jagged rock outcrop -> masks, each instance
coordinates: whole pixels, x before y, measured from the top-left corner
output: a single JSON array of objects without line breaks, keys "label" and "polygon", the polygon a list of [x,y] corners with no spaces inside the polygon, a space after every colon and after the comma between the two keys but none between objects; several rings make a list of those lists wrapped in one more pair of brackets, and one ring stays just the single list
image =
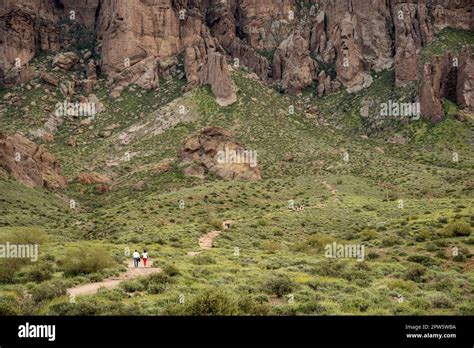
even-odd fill
[{"label": "jagged rock outcrop", "polygon": [[44,145],[38,145],[18,133],[11,136],[7,136],[0,133],[0,168],[17,180],[30,187],[43,187],[52,190],[62,188],[67,185],[67,180],[62,174],[59,162],[49,153]]},{"label": "jagged rock outcrop", "polygon": [[[337,57],[337,53],[342,43],[342,36],[350,35],[353,42],[364,58],[364,64],[368,67],[372,67],[378,71],[391,67],[393,54],[392,39],[390,35],[391,25],[391,17],[389,4],[385,1],[376,0],[356,1],[335,0],[331,1],[318,2],[318,10],[311,9],[312,19],[309,23],[311,27],[307,31],[310,43],[310,49],[317,58],[327,63],[334,63]],[[346,28],[343,34],[343,23],[349,22],[350,33]]]},{"label": "jagged rock outcrop", "polygon": [[176,56],[181,50],[178,12],[173,8],[171,0],[161,0],[132,2],[126,1],[110,0],[102,3],[97,23],[96,22],[98,42],[97,50],[101,57],[101,70],[110,76],[111,82],[114,86],[138,82],[143,87],[149,89],[155,88],[159,85],[158,74],[158,63],[159,59]]},{"label": "jagged rock outcrop", "polygon": [[[54,8],[53,1],[37,0],[39,1],[19,0],[3,0],[0,5],[0,86],[10,87],[20,82],[25,82],[21,80],[22,74],[10,70],[15,69],[21,70],[25,68],[29,61],[40,51],[56,51],[60,49],[59,40],[59,27],[57,23],[58,18]],[[12,79],[12,77],[17,77],[17,79]]]},{"label": "jagged rock outcrop", "polygon": [[393,6],[393,19],[395,27],[395,43],[396,47],[395,64],[396,85],[400,86],[417,79],[418,60],[417,55],[419,49],[432,41],[434,36],[432,24],[428,15],[428,10],[425,4],[407,3],[400,3]]},{"label": "jagged rock outcrop", "polygon": [[178,152],[178,159],[182,166],[184,166],[183,171],[186,175],[204,178],[206,174],[210,172],[225,180],[257,180],[261,179],[260,170],[257,161],[257,153],[246,149],[244,145],[235,140],[234,136],[228,131],[222,128],[216,127],[209,127],[204,129],[198,134],[186,140],[182,147]]},{"label": "jagged rock outcrop", "polygon": [[321,71],[318,76],[318,96],[321,97],[321,96],[330,94],[336,92],[340,90],[341,86],[340,82],[331,78],[331,76],[324,71]]},{"label": "jagged rock outcrop", "polygon": [[442,104],[442,99],[445,98],[457,104],[462,108],[472,112],[474,109],[474,66],[472,58],[471,48],[467,45],[463,51],[458,54],[447,53],[442,56],[435,56],[431,62],[424,65],[423,70],[422,83],[420,89],[420,103],[421,113],[424,118],[432,122],[438,122],[443,119],[444,115]]},{"label": "jagged rock outcrop", "polygon": [[439,77],[438,75],[440,70],[439,66],[433,66],[427,62],[423,69],[422,84],[420,90],[420,108],[423,118],[434,123],[436,123],[442,120],[444,116],[443,108],[441,102],[440,92],[436,85]]},{"label": "jagged rock outcrop", "polygon": [[246,67],[257,74],[262,79],[267,79],[269,71],[269,62],[252,47],[242,41],[237,35],[238,22],[231,11],[231,8],[222,3],[216,4],[216,5],[216,6],[209,10],[206,17],[206,21],[210,28],[212,36],[217,38],[218,42],[232,58],[234,60],[234,64],[240,67]]},{"label": "jagged rock outcrop", "polygon": [[341,38],[341,43],[337,50],[336,71],[339,79],[347,88],[349,92],[355,92],[367,87],[372,83],[372,78],[365,68],[363,56],[354,36],[354,29],[357,25],[357,18],[353,15],[347,14],[342,22],[340,38]]},{"label": "jagged rock outcrop", "polygon": [[290,35],[293,27],[298,20],[297,13],[297,1],[293,0],[262,0],[258,1],[252,0],[243,0],[239,2],[238,15],[238,24],[241,29],[241,35],[252,48],[259,50],[272,50],[279,46],[280,43]]},{"label": "jagged rock outcrop", "polygon": [[236,96],[235,89],[229,75],[229,71],[225,56],[218,48],[215,39],[208,37],[199,42],[199,44],[185,48],[185,68],[188,84],[187,89],[191,89],[199,85],[210,84],[212,91],[216,97],[218,103],[222,106],[226,106],[231,104],[236,101]]},{"label": "jagged rock outcrop", "polygon": [[470,47],[466,46],[462,53],[460,58],[459,63],[456,88],[457,102],[460,107],[474,113],[474,64],[472,56],[472,52]]},{"label": "jagged rock outcrop", "polygon": [[[86,93],[90,93],[98,70],[107,75],[112,97],[118,98],[127,84],[135,83],[146,89],[158,89],[160,77],[168,78],[176,68],[180,54],[186,55],[186,75],[189,89],[210,82],[217,97],[225,105],[234,98],[230,86],[225,60],[230,59],[237,68],[246,67],[263,80],[267,79],[286,88],[289,93],[296,94],[315,80],[319,80],[319,95],[333,93],[341,83],[352,93],[371,85],[371,70],[379,71],[395,66],[396,86],[402,86],[419,78],[419,50],[430,43],[438,32],[447,26],[474,30],[474,13],[470,0],[368,0],[360,1],[338,0],[238,0],[149,0],[145,1],[93,0],[79,2],[71,0],[3,0],[0,12],[0,85],[12,86],[35,77],[24,67],[37,51],[59,51],[59,18],[94,31],[97,38],[95,53],[100,59],[90,60],[92,53],[84,57],[87,78],[80,83]],[[336,68],[337,76],[318,76],[315,59]],[[77,59],[71,56],[73,63],[67,61],[63,64],[55,59],[54,64],[66,70],[72,68]],[[20,66],[14,66],[15,58],[20,58]],[[71,42],[62,42],[65,50]],[[216,73],[209,73],[216,67]],[[62,53],[58,57],[70,54]]]},{"label": "jagged rock outcrop", "polygon": [[317,77],[318,70],[316,62],[310,58],[307,41],[297,33],[295,33],[287,39],[282,42],[275,53],[273,63],[273,78],[280,81],[283,88],[287,90],[290,95],[295,95],[301,92],[303,88],[310,86]]},{"label": "jagged rock outcrop", "polygon": [[454,27],[474,30],[472,24],[473,8],[473,4],[471,0],[458,0],[454,1],[432,0],[428,0],[427,4],[434,30],[437,32],[447,27]]}]

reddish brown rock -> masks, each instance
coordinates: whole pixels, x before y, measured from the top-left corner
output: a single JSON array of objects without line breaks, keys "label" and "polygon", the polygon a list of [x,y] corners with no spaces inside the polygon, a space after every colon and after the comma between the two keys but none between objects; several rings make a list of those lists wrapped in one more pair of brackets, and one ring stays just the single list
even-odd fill
[{"label": "reddish brown rock", "polygon": [[11,136],[6,136],[0,133],[0,167],[17,180],[30,187],[42,187],[53,190],[65,187],[67,184],[67,179],[62,175],[60,164],[47,150],[46,145],[38,145],[18,133]]},{"label": "reddish brown rock", "polygon": [[38,51],[55,51],[59,50],[59,34],[58,17],[54,10],[54,1],[5,0],[0,3],[0,85],[3,85],[3,78],[12,74],[11,69],[24,67],[35,55]]},{"label": "reddish brown rock", "polygon": [[186,166],[184,172],[188,175],[202,177],[209,172],[213,173],[225,180],[257,180],[261,179],[259,167],[257,161],[257,156],[255,152],[250,153],[241,143],[237,142],[231,133],[224,129],[217,127],[209,127],[204,129],[198,134],[190,138],[186,141],[178,152],[178,158],[180,163]]},{"label": "reddish brown rock", "polygon": [[316,78],[318,69],[316,62],[309,56],[308,43],[297,32],[281,43],[275,53],[273,63],[273,76],[276,80],[280,80],[283,88],[287,90],[289,94],[295,95],[300,93],[303,88],[311,85]]},{"label": "reddish brown rock", "polygon": [[457,77],[456,92],[457,102],[461,108],[467,109],[467,110],[474,113],[474,65],[470,46],[466,46],[463,51],[459,60],[459,64]]},{"label": "reddish brown rock", "polygon": [[54,67],[58,67],[61,69],[68,71],[78,63],[80,58],[79,57],[76,53],[72,52],[66,52],[64,53],[60,53],[56,54],[53,58],[52,64]]},{"label": "reddish brown rock", "polygon": [[41,72],[40,74],[40,78],[47,83],[54,86],[58,86],[59,82],[59,80],[51,74],[46,72]]},{"label": "reddish brown rock", "polygon": [[372,83],[372,79],[370,75],[365,69],[363,56],[359,46],[356,41],[353,35],[353,29],[357,24],[357,18],[348,14],[343,19],[341,31],[341,43],[337,51],[336,69],[338,78],[341,83],[346,86],[349,92],[355,92],[367,87]]},{"label": "reddish brown rock", "polygon": [[90,30],[94,29],[96,18],[96,12],[99,4],[99,0],[89,0],[85,1],[69,0],[57,0],[58,5],[58,9],[61,10],[60,15],[63,19],[76,21],[84,26]]},{"label": "reddish brown rock", "polygon": [[428,10],[425,4],[405,3],[398,3],[393,6],[393,19],[395,27],[395,46],[396,50],[395,61],[395,69],[396,85],[401,86],[418,78],[417,72],[418,66],[417,53],[420,48],[428,44],[433,40],[434,34],[432,23],[428,15]]},{"label": "reddish brown rock", "polygon": [[108,185],[102,184],[100,185],[96,185],[95,187],[95,191],[100,194],[102,194],[110,191],[110,187]]},{"label": "reddish brown rock", "polygon": [[214,38],[208,37],[200,41],[198,45],[187,48],[185,52],[185,70],[188,82],[187,90],[193,88],[199,85],[210,84],[212,91],[215,96],[218,103],[222,106],[226,106],[231,104],[236,101],[235,87],[233,85],[227,65],[225,57],[219,49]]},{"label": "reddish brown rock", "polygon": [[88,80],[97,80],[96,65],[94,61],[95,60],[90,60],[87,66],[87,70],[86,75]]},{"label": "reddish brown rock", "polygon": [[435,56],[430,63],[426,63],[423,69],[423,73],[422,82],[420,90],[420,103],[421,113],[424,118],[433,122],[439,122],[444,116],[444,112],[442,106],[442,99],[445,98],[457,104],[468,111],[474,111],[474,90],[473,86],[474,76],[474,68],[472,59],[471,48],[467,45],[463,51],[458,54],[447,53],[442,56]]},{"label": "reddish brown rock", "polygon": [[433,86],[434,82],[434,71],[432,66],[428,62],[423,69],[422,83],[420,91],[420,108],[422,116],[425,119],[435,123],[440,121],[444,118],[444,113],[442,105],[440,99],[440,95],[438,90]]}]

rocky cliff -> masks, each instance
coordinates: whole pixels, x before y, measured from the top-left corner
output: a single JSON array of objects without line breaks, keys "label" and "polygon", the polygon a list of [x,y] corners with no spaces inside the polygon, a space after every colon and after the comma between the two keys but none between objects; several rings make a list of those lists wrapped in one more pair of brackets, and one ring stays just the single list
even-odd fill
[{"label": "rocky cliff", "polygon": [[[129,83],[135,83],[146,89],[158,88],[160,76],[167,76],[176,66],[181,55],[185,58],[187,89],[210,82],[217,97],[225,106],[235,99],[226,60],[238,67],[247,67],[262,79],[279,86],[292,94],[297,94],[317,81],[321,85],[318,89],[320,95],[331,93],[339,89],[341,85],[350,92],[356,92],[372,84],[371,71],[379,71],[394,67],[396,86],[403,86],[426,75],[419,62],[419,50],[431,43],[436,34],[447,26],[474,31],[473,5],[470,0],[449,1],[437,0],[369,0],[365,1],[345,0],[258,0],[136,0],[132,1],[104,0],[71,1],[67,0],[0,0],[0,83],[8,87],[29,78],[28,63],[39,51],[60,51],[59,30],[61,21],[75,21],[96,33],[95,51],[99,57],[98,67],[109,79],[109,85],[116,98]],[[318,62],[335,67],[336,77],[330,78],[320,71]],[[468,93],[464,93],[462,105],[472,105]],[[422,97],[428,94],[424,88],[419,92]]]}]

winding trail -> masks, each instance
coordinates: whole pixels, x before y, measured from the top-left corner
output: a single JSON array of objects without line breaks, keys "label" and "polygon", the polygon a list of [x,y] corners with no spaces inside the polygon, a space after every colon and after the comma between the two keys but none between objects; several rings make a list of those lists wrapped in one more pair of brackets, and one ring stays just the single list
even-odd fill
[{"label": "winding trail", "polygon": [[220,235],[221,232],[219,231],[213,231],[201,236],[199,239],[199,245],[201,249],[211,249],[213,246],[213,239]]},{"label": "winding trail", "polygon": [[67,292],[70,296],[88,295],[92,295],[96,293],[100,288],[104,288],[111,289],[117,287],[123,281],[155,273],[159,273],[163,270],[160,268],[153,268],[153,262],[149,261],[149,262],[146,268],[142,266],[143,267],[134,268],[133,260],[128,262],[128,270],[116,277],[108,278],[100,282],[84,284],[68,289]]}]

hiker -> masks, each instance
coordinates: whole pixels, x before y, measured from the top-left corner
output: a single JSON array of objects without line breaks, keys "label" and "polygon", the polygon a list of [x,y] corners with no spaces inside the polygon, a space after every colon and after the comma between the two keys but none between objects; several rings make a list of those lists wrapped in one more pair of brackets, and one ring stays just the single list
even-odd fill
[{"label": "hiker", "polygon": [[146,267],[147,263],[148,254],[146,250],[144,250],[142,254],[143,261],[144,263],[144,267]]},{"label": "hiker", "polygon": [[140,261],[140,255],[138,251],[136,249],[133,254],[134,265],[135,269],[136,267],[137,269]]}]

